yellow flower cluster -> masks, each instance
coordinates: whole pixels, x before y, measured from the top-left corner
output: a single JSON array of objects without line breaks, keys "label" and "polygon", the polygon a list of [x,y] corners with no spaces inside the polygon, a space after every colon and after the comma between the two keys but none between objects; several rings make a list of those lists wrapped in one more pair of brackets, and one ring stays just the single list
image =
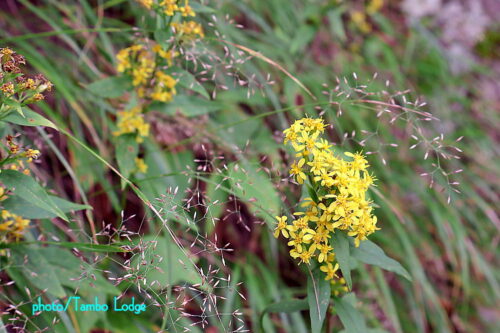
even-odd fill
[{"label": "yellow flower cluster", "polygon": [[294,212],[296,219],[289,224],[286,216],[279,217],[274,235],[276,238],[280,233],[289,240],[288,245],[291,246],[290,255],[307,264],[316,259],[320,264],[326,280],[334,280],[339,267],[335,260],[334,250],[330,245],[331,234],[335,232],[344,232],[353,237],[356,246],[369,235],[378,229],[376,225],[377,219],[372,213],[371,202],[366,200],[365,195],[367,190],[374,180],[367,171],[368,163],[361,154],[344,153],[351,160],[345,160],[335,155],[328,141],[320,138],[320,134],[324,133],[325,125],[322,119],[303,118],[284,131],[285,136],[284,143],[290,142],[295,150],[297,159],[292,165],[290,172],[299,184],[307,183],[311,197],[305,199],[301,206],[306,209],[305,212]]},{"label": "yellow flower cluster", "polygon": [[[148,98],[152,100],[164,102],[169,102],[176,93],[175,86],[177,82],[173,77],[164,73],[161,68],[172,65],[172,60],[178,53],[163,50],[161,46],[156,44],[151,48],[141,44],[136,44],[119,51],[116,57],[118,62],[117,71],[131,76],[133,86],[136,87],[137,94],[142,98]],[[165,62],[164,66],[158,66]]]},{"label": "yellow flower cluster", "polygon": [[159,3],[161,9],[163,9],[164,13],[169,16],[172,16],[177,12],[181,13],[184,17],[190,16],[194,17],[196,15],[195,13],[189,4],[189,0],[184,0],[184,4],[185,5],[181,6],[177,3],[180,3],[182,1],[174,0],[164,0]]},{"label": "yellow flower cluster", "polygon": [[172,23],[172,27],[177,34],[181,34],[189,38],[196,38],[196,36],[198,36],[202,38],[204,37],[204,32],[202,26],[198,23],[194,21],[184,21],[186,22],[178,23]]},{"label": "yellow flower cluster", "polygon": [[39,74],[32,77],[27,77],[22,73],[21,66],[26,64],[24,57],[16,53],[12,50],[8,48],[0,48],[0,113],[6,113],[13,110],[15,105],[23,106],[35,102],[45,99],[44,98],[43,92],[52,90],[52,84],[43,75]]},{"label": "yellow flower cluster", "polygon": [[178,0],[160,0],[157,4],[152,0],[135,0],[139,3],[148,9],[155,9],[163,13],[168,16],[174,16],[177,12],[184,16],[195,16],[195,13],[189,4],[189,0],[184,0],[182,5],[178,4],[182,2]]},{"label": "yellow flower cluster", "polygon": [[375,14],[381,10],[384,5],[384,0],[372,0],[368,2],[365,8],[365,11],[357,10],[353,10],[351,13],[351,19],[354,24],[361,32],[366,34],[372,32],[373,28],[372,24],[368,20],[367,14],[371,15]]},{"label": "yellow flower cluster", "polygon": [[144,121],[144,116],[140,107],[131,108],[133,109],[118,112],[118,119],[117,124],[118,130],[112,133],[115,137],[124,134],[137,134],[136,139],[138,143],[143,142],[143,138],[148,136],[150,129],[150,125]]},{"label": "yellow flower cluster", "polygon": [[[188,0],[135,0],[147,9],[153,11],[163,20],[168,23],[166,29],[172,29],[178,39],[164,40],[159,44],[147,39],[119,51],[116,56],[117,60],[117,71],[130,77],[136,93],[139,98],[139,106],[129,110],[118,112],[117,129],[112,135],[117,136],[124,134],[136,134],[137,142],[142,142],[144,137],[149,136],[150,126],[144,120],[143,110],[147,110],[147,105],[153,101],[167,103],[172,101],[177,92],[176,88],[177,80],[169,74],[168,70],[173,64],[174,59],[181,54],[176,51],[175,43],[182,38],[191,39],[204,36],[203,28],[199,23],[190,20],[190,16],[195,18],[196,14],[190,5]],[[141,158],[135,158],[136,171],[144,174],[147,170],[147,166]],[[167,46],[162,42],[173,42]]]},{"label": "yellow flower cluster", "polygon": [[[6,140],[7,156],[2,160],[0,162],[3,168],[7,169],[16,170],[21,172],[27,175],[30,174],[30,170],[26,167],[25,162],[30,163],[35,159],[37,159],[40,155],[40,151],[35,149],[27,148],[23,147],[17,143],[14,137],[9,135],[4,139]],[[0,191],[0,201],[5,192]]]},{"label": "yellow flower cluster", "polygon": [[[0,224],[0,244],[9,242],[14,241],[18,241],[22,236],[24,232],[29,225],[30,221],[19,216],[6,210],[1,210],[0,215],[1,219]],[[0,192],[4,193],[3,187]]]},{"label": "yellow flower cluster", "polygon": [[156,81],[152,92],[150,96],[154,100],[163,102],[167,102],[171,101],[173,97],[176,93],[175,86],[177,82],[173,77],[162,72],[158,71],[155,76]]},{"label": "yellow flower cluster", "polygon": [[153,0],[136,0],[136,1],[149,10],[151,9],[154,3]]},{"label": "yellow flower cluster", "polygon": [[146,173],[148,169],[148,167],[144,160],[145,159],[139,158],[135,158],[135,162],[137,171],[141,173]]}]

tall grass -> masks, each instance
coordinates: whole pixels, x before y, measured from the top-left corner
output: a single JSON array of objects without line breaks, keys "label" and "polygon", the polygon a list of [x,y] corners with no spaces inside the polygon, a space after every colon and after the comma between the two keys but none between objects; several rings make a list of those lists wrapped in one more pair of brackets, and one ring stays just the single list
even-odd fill
[{"label": "tall grass", "polygon": [[[308,332],[308,318],[300,313],[265,313],[267,306],[280,300],[303,296],[306,276],[288,257],[285,244],[272,238],[270,216],[297,205],[302,194],[284,180],[291,153],[280,146],[281,131],[297,118],[322,115],[332,126],[327,133],[340,150],[365,151],[378,182],[371,194],[382,230],[370,237],[409,271],[414,281],[409,282],[392,273],[364,266],[353,276],[354,288],[369,326],[392,332],[493,332],[499,327],[495,319],[500,291],[497,266],[498,220],[498,175],[493,105],[483,104],[476,86],[476,76],[488,75],[480,65],[468,75],[453,76],[441,51],[426,34],[406,27],[387,10],[368,15],[373,31],[364,34],[349,16],[357,8],[354,4],[318,1],[221,1],[207,4],[213,11],[201,12],[207,30],[216,30],[220,34],[207,42],[206,50],[226,55],[214,74],[215,80],[200,81],[217,94],[204,104],[176,104],[161,108],[149,118],[155,129],[144,145],[143,152],[151,171],[132,179],[155,208],[165,211],[164,221],[177,221],[171,234],[161,236],[167,253],[176,254],[174,238],[181,247],[198,254],[191,259],[204,269],[203,277],[218,280],[223,288],[198,291],[186,286],[177,290],[171,285],[165,290],[147,289],[162,310],[145,317],[90,318],[76,314],[61,315],[61,331],[88,331],[93,325],[114,331],[156,330],[182,331],[182,327],[208,331],[259,330],[261,319],[264,332]],[[90,222],[109,239],[134,241],[164,232],[152,213],[95,154],[114,165],[111,131],[115,126],[113,120],[125,101],[100,98],[86,88],[90,83],[114,74],[115,55],[130,39],[147,15],[136,3],[125,1],[78,1],[43,0],[36,3],[24,0],[3,4],[0,47],[9,46],[25,56],[35,71],[43,73],[55,86],[55,94],[38,109],[56,124],[91,149],[93,153],[54,130],[28,133],[34,138],[41,134],[45,146],[43,163],[36,169],[37,176],[67,199],[95,206],[93,212],[77,216],[70,226],[72,242],[89,242],[92,237]],[[101,271],[120,271],[128,258],[108,255],[95,265]],[[342,327],[336,316],[328,316],[327,328],[336,331]],[[143,243],[142,253],[155,253],[153,243]],[[183,316],[169,308],[172,301],[181,307]],[[138,284],[130,283],[130,292],[137,293]],[[171,271],[183,269],[175,263],[167,269]]]}]

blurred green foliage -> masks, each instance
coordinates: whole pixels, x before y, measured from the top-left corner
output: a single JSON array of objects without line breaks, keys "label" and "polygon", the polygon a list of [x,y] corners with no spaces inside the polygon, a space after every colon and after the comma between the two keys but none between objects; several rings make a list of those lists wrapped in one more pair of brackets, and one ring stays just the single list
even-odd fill
[{"label": "blurred green foliage", "polygon": [[[9,46],[25,56],[35,71],[43,73],[56,86],[52,97],[38,109],[58,127],[72,134],[83,146],[49,129],[43,133],[45,164],[52,163],[53,168],[38,168],[40,177],[61,196],[94,207],[90,213],[98,226],[104,221],[120,229],[133,214],[145,242],[154,234],[162,245],[149,252],[148,262],[157,251],[169,253],[160,267],[171,275],[149,272],[148,282],[158,274],[170,297],[177,282],[195,283],[199,281],[180,272],[190,257],[178,249],[160,221],[136,197],[128,184],[113,174],[101,159],[118,166],[123,175],[133,181],[155,207],[162,206],[174,233],[181,233],[185,249],[200,236],[222,248],[228,240],[235,249],[227,254],[225,264],[201,252],[195,260],[206,271],[215,264],[232,276],[216,293],[225,298],[218,303],[220,313],[242,312],[244,322],[237,322],[230,316],[215,316],[217,309],[209,308],[195,291],[184,290],[183,297],[189,298],[207,313],[208,326],[222,332],[242,328],[255,332],[309,332],[309,316],[297,311],[279,313],[269,305],[306,295],[307,272],[289,260],[286,244],[271,237],[272,217],[298,202],[302,194],[281,184],[286,168],[280,132],[297,117],[319,115],[316,106],[323,106],[325,120],[334,126],[329,133],[341,150],[378,152],[369,158],[378,182],[371,194],[382,229],[370,238],[407,269],[413,281],[359,262],[351,281],[358,299],[351,294],[336,299],[327,311],[325,331],[338,331],[344,326],[348,331],[431,332],[495,332],[498,328],[498,301],[500,294],[497,245],[498,153],[494,138],[498,117],[492,104],[483,99],[477,84],[478,77],[489,77],[488,68],[479,63],[467,74],[452,75],[441,46],[421,26],[407,27],[401,13],[390,5],[365,16],[372,30],[363,32],[351,17],[355,11],[363,10],[357,2],[317,1],[215,1],[198,11],[207,30],[216,29],[221,37],[207,40],[207,47],[238,54],[240,44],[274,61],[275,65],[256,56],[234,66],[246,86],[234,85],[234,77],[221,77],[219,83],[230,87],[227,91],[219,90],[215,98],[208,98],[215,86],[210,81],[199,86],[188,73],[184,85],[199,93],[179,96],[171,104],[155,107],[150,120],[162,126],[134,152],[143,156],[150,169],[145,175],[135,174],[126,158],[127,150],[111,136],[114,115],[124,105],[113,100],[128,89],[120,80],[113,69],[117,50],[128,45],[136,25],[147,31],[156,24],[137,3],[119,0],[70,2],[55,0],[42,0],[35,4],[22,0],[1,13],[0,46]],[[123,292],[139,295],[138,284],[126,280],[116,288],[102,277],[109,272],[120,272],[127,257],[111,254],[94,263],[83,245],[78,253],[86,257],[82,262],[68,252],[33,244],[21,246],[12,253],[17,264],[6,269],[16,288],[0,302],[18,304],[30,298],[23,285],[51,289],[53,298],[62,296],[78,285],[68,277],[82,274],[78,264],[84,262],[84,271],[96,276],[90,289],[87,279],[79,290],[86,298]],[[169,308],[165,296],[151,292],[151,297],[160,304],[143,316],[128,316],[118,313],[59,313],[56,332],[85,332],[97,327],[115,332],[180,331],[192,322]],[[337,116],[338,107],[321,92],[336,85],[338,77],[348,91],[356,84],[353,73],[364,83],[376,72],[378,76],[367,88],[373,91],[410,89],[412,98],[423,97],[427,104],[424,109],[441,120],[420,123],[411,112],[403,115],[407,121],[397,124],[376,116],[380,110],[373,105],[355,102],[357,92],[351,89],[353,98],[341,100],[342,116]],[[406,126],[422,124],[422,132],[431,139],[443,133],[450,143],[463,136],[458,144],[461,159],[441,160],[438,166],[423,158],[427,149],[408,149],[414,144]],[[42,230],[60,238],[83,244],[90,241],[86,216],[78,214],[69,219],[70,237],[46,219],[86,206],[71,206],[65,202],[50,208],[40,223]],[[182,207],[185,190],[202,186],[206,195],[205,208]],[[195,172],[204,154],[218,167],[216,156],[226,156],[227,170]],[[52,325],[52,314],[44,313],[27,321],[31,330]],[[477,48],[481,55],[489,56],[496,36],[492,32]],[[281,65],[317,97],[313,99],[275,64]],[[373,134],[364,147],[359,144],[363,129]],[[436,179],[433,188],[429,188],[429,178],[419,174],[433,172]],[[459,182],[460,195],[451,191],[450,182]],[[29,269],[43,273],[30,282]],[[197,214],[205,214],[204,224],[197,224]],[[31,259],[23,269],[23,256],[29,253]],[[27,304],[18,306],[23,313],[31,313]],[[291,304],[293,310],[302,309],[303,304]],[[155,201],[172,188],[161,203]],[[212,240],[216,232],[223,240]],[[243,27],[238,28],[226,15]],[[137,239],[125,243],[132,247]],[[35,233],[27,241],[38,239]],[[355,130],[355,139],[348,139]]]}]

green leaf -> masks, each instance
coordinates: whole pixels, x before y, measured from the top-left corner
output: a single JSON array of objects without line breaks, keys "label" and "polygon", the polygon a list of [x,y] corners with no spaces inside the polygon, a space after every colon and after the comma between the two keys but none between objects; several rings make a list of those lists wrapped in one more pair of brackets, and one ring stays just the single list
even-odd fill
[{"label": "green leaf", "polygon": [[150,235],[143,237],[142,244],[145,248],[144,257],[136,256],[136,259],[132,261],[132,266],[140,265],[138,274],[145,277],[147,282],[159,281],[151,286],[153,289],[161,289],[165,288],[169,285],[173,285],[182,282],[194,284],[203,284],[199,274],[192,264],[188,257],[187,257],[168,235],[163,237]]},{"label": "green leaf", "polygon": [[[43,219],[48,218],[48,219],[56,217],[57,215],[43,208],[35,206],[30,202],[17,195],[12,195],[2,202],[2,203],[5,208],[15,214],[23,217],[27,219]],[[52,201],[61,211],[65,213],[69,213],[73,211],[77,211],[87,209],[92,209],[92,207],[90,206],[73,203],[58,197],[48,195]]]},{"label": "green leaf", "polygon": [[171,29],[166,28],[162,28],[157,30],[154,32],[154,38],[157,43],[165,49],[168,47],[168,43],[167,42],[172,35],[172,33]]},{"label": "green leaf", "polygon": [[193,2],[189,4],[192,8],[194,12],[199,13],[213,13],[217,12],[212,8],[201,4],[197,2]]},{"label": "green leaf", "polygon": [[377,266],[400,275],[407,279],[411,281],[412,279],[410,275],[407,270],[403,268],[401,264],[395,260],[387,256],[381,248],[374,243],[368,240],[364,240],[366,241],[361,242],[358,248],[352,247],[352,253],[353,257],[364,263]]},{"label": "green leaf", "polygon": [[13,123],[18,125],[27,126],[43,126],[52,128],[57,130],[57,126],[49,120],[37,113],[33,111],[23,107],[22,111],[23,115],[18,112],[10,112],[6,117],[1,120],[3,121]]},{"label": "green leaf", "polygon": [[334,308],[346,330],[345,329],[346,333],[366,333],[368,330],[364,317],[354,305],[356,300],[354,294],[348,294],[341,298],[336,298],[334,304]]},{"label": "green leaf", "polygon": [[65,297],[66,294],[60,282],[58,277],[45,257],[39,252],[39,248],[32,246],[20,246],[12,248],[12,258],[14,262],[19,268],[28,281],[36,287],[41,290],[47,289],[47,292],[58,298]]},{"label": "green leaf", "polygon": [[152,109],[161,111],[172,116],[179,112],[188,117],[193,117],[214,112],[218,111],[222,108],[222,104],[215,101],[210,101],[194,96],[176,95],[170,103],[156,103],[150,108]]},{"label": "green leaf", "polygon": [[[194,157],[193,153],[189,150],[178,152],[166,152],[158,146],[150,141],[146,147],[145,161],[148,166],[148,178],[144,179],[140,181],[140,187],[146,197],[155,198],[166,195],[165,200],[161,202],[161,207],[166,219],[173,220],[185,225],[196,231],[197,227],[193,220],[191,215],[187,212],[182,201],[186,194],[186,190],[190,185],[190,176],[182,172],[184,170],[191,170],[195,169]],[[168,189],[172,189],[176,194],[170,192],[165,194]]]},{"label": "green leaf", "polygon": [[127,76],[114,76],[112,77],[108,77],[94,82],[88,85],[87,88],[90,92],[100,97],[109,98],[116,98],[122,96],[126,92],[132,88],[130,80]]},{"label": "green leaf", "polygon": [[275,221],[274,216],[280,211],[280,199],[269,177],[264,170],[260,169],[257,162],[245,163],[245,169],[240,165],[234,163],[229,166],[229,177],[232,189],[235,195],[249,203],[250,210],[255,214],[265,219],[272,226]]},{"label": "green leaf", "polygon": [[104,278],[99,270],[84,261],[79,259],[69,252],[53,247],[45,247],[37,249],[37,250],[42,256],[46,258],[51,268],[56,274],[61,284],[74,290],[84,294],[98,293],[103,296],[107,294],[116,295],[120,295],[120,290],[111,284],[109,281]]},{"label": "green leaf", "polygon": [[306,310],[309,308],[308,299],[288,299],[290,300],[285,300],[274,303],[268,306],[262,313],[290,313],[298,311]]},{"label": "green leaf", "polygon": [[296,34],[290,45],[290,52],[293,54],[300,50],[302,50],[314,37],[316,33],[316,28],[308,24],[303,24],[296,32]]},{"label": "green leaf", "polygon": [[122,135],[117,138],[116,148],[115,155],[120,171],[125,178],[129,178],[131,174],[136,168],[135,158],[138,156],[138,144],[135,135],[126,134],[128,135]]},{"label": "green leaf", "polygon": [[191,90],[200,94],[205,98],[210,99],[209,95],[205,88],[201,85],[191,73],[181,68],[177,67],[170,67],[166,72],[174,77],[179,85],[187,89]]},{"label": "green leaf", "polygon": [[334,249],[337,261],[338,261],[342,274],[346,281],[349,289],[352,289],[351,269],[352,269],[350,261],[350,254],[349,241],[348,237],[345,233],[341,231],[336,231],[333,235],[331,239],[331,244]]},{"label": "green leaf", "polygon": [[314,271],[309,270],[309,273],[307,287],[307,297],[310,311],[311,325],[312,333],[317,333],[321,332],[327,309],[330,301],[331,291],[330,281],[326,281],[324,278],[324,273],[318,269],[312,270]]},{"label": "green leaf", "polygon": [[128,250],[124,248],[120,247],[120,245],[132,245],[130,244],[121,244],[116,243],[112,245],[71,242],[65,242],[43,241],[36,241],[31,242],[27,241],[26,242],[8,243],[4,243],[0,244],[0,249],[7,248],[12,248],[25,246],[29,244],[38,244],[58,246],[71,249],[75,248],[81,251],[94,252],[112,253],[117,252],[128,252]]},{"label": "green leaf", "polygon": [[264,331],[263,322],[264,317],[266,313],[291,313],[299,311],[306,310],[310,307],[307,299],[290,299],[281,301],[271,304],[265,308],[261,315],[260,319],[261,331]]},{"label": "green leaf", "polygon": [[129,251],[119,246],[119,244],[108,245],[104,244],[79,243],[75,242],[41,242],[44,244],[59,246],[72,249],[75,248],[81,251],[94,252],[101,252],[105,253],[116,252],[127,252]]},{"label": "green leaf", "polygon": [[13,170],[4,170],[0,172],[0,181],[16,195],[21,197],[37,207],[44,209],[67,221],[69,220],[64,213],[52,200],[50,196],[45,191],[33,178],[17,171]]}]

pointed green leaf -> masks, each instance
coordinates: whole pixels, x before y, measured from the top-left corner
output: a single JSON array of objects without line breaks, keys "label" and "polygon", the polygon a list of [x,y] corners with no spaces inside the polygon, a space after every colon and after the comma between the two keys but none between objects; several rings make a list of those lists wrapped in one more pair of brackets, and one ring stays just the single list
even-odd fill
[{"label": "pointed green leaf", "polygon": [[353,257],[364,263],[377,266],[381,268],[398,274],[411,281],[411,277],[407,270],[403,268],[401,264],[395,260],[387,256],[381,248],[374,243],[368,240],[364,240],[358,248],[352,247],[352,253]]},{"label": "pointed green leaf", "polygon": [[80,243],[76,242],[66,242],[44,241],[23,241],[15,243],[0,243],[0,249],[7,248],[13,248],[25,246],[31,244],[60,246],[66,248],[73,249],[77,249],[81,251],[94,252],[110,253],[119,252],[128,252],[127,248],[119,247],[126,245],[132,246],[134,244],[129,244],[115,243],[111,245],[103,244]]},{"label": "pointed green leaf", "polygon": [[341,231],[336,231],[333,235],[331,239],[331,244],[334,249],[335,255],[340,267],[342,274],[346,281],[349,289],[352,289],[351,269],[352,269],[350,261],[350,256],[349,241],[348,237],[345,233]]},{"label": "pointed green leaf", "polygon": [[14,262],[19,268],[28,281],[36,287],[41,290],[47,289],[48,292],[58,298],[65,297],[66,293],[62,287],[57,275],[52,268],[50,264],[43,255],[39,252],[37,247],[31,246],[20,246],[12,248],[12,258]]},{"label": "pointed green leaf", "polygon": [[0,181],[16,195],[21,197],[37,207],[44,209],[67,221],[68,219],[62,210],[53,202],[51,198],[46,192],[33,178],[15,170],[4,170],[0,172]]},{"label": "pointed green leaf", "polygon": [[101,272],[97,269],[83,260],[80,260],[70,252],[61,250],[54,247],[43,247],[36,250],[49,262],[51,268],[56,274],[59,280],[62,285],[68,287],[72,290],[77,290],[81,294],[99,293],[101,295],[111,294],[112,295],[119,295],[121,291],[103,277]]},{"label": "pointed green leaf", "polygon": [[335,299],[334,308],[338,315],[341,321],[345,328],[345,333],[365,333],[369,330],[366,325],[365,319],[359,310],[355,306],[355,302],[356,300],[353,294],[348,294],[343,297]]},{"label": "pointed green leaf", "polygon": [[167,103],[153,103],[150,109],[158,110],[165,113],[169,115],[174,115],[179,112],[188,117],[193,117],[218,111],[222,109],[223,105],[216,101],[210,101],[200,97],[192,95],[193,96],[183,95],[176,95],[171,102]]},{"label": "pointed green leaf", "polygon": [[249,203],[250,209],[257,215],[265,219],[272,226],[275,221],[274,216],[280,211],[280,199],[268,175],[261,169],[257,162],[245,163],[244,169],[240,164],[231,164],[229,167],[229,178],[235,195]]},{"label": "pointed green leaf", "polygon": [[263,321],[265,313],[290,313],[309,309],[309,304],[307,299],[287,299],[289,300],[284,300],[274,303],[270,304],[269,306],[265,308],[261,315],[260,319],[261,331],[264,331]]},{"label": "pointed green leaf", "polygon": [[[42,208],[35,206],[29,201],[19,196],[15,195],[11,195],[5,200],[2,203],[5,208],[11,212],[15,214],[23,217],[27,219],[38,219],[53,218],[57,216],[56,214],[49,211],[44,208]],[[90,206],[73,203],[64,199],[49,195],[49,197],[52,201],[61,211],[65,213],[69,213],[73,211],[88,209],[92,209],[92,207]]]},{"label": "pointed green leaf", "polygon": [[167,71],[167,73],[173,76],[177,80],[177,84],[187,89],[191,90],[200,94],[204,97],[210,99],[209,95],[205,88],[201,85],[191,73],[185,70],[178,67],[170,67]]},{"label": "pointed green leaf", "polygon": [[139,274],[144,277],[150,283],[158,281],[151,287],[155,289],[162,289],[169,285],[172,285],[183,282],[193,284],[200,284],[201,289],[206,287],[201,278],[198,272],[184,252],[174,243],[170,236],[159,237],[150,235],[143,238],[142,243],[146,248],[143,257],[138,256],[132,262],[132,266],[139,265]]},{"label": "pointed green leaf", "polygon": [[100,97],[109,98],[116,98],[122,96],[126,92],[132,88],[131,81],[127,76],[115,76],[111,77],[108,77],[94,82],[88,85],[87,89],[94,94]]},{"label": "pointed green leaf", "polygon": [[37,113],[33,111],[23,107],[21,115],[19,112],[13,112],[9,113],[6,117],[1,120],[3,121],[13,123],[18,125],[27,126],[43,126],[52,128],[57,130],[57,126],[49,120]]},{"label": "pointed green leaf", "polygon": [[326,281],[324,278],[324,273],[317,269],[313,271],[309,270],[309,273],[307,287],[307,295],[310,312],[311,324],[312,333],[317,333],[321,332],[327,309],[330,301],[331,289],[330,281]]},{"label": "pointed green leaf", "polygon": [[117,138],[116,148],[115,153],[116,159],[121,173],[125,178],[129,178],[131,174],[136,168],[135,158],[138,156],[138,144],[135,135],[122,135]]}]

